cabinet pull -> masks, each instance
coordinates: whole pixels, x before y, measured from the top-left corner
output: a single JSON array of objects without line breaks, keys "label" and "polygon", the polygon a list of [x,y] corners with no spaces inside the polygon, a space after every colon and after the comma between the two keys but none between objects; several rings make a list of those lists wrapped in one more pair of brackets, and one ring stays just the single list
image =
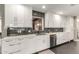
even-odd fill
[{"label": "cabinet pull", "polygon": [[12,40],[6,40],[6,42],[10,42],[14,40]]},{"label": "cabinet pull", "polygon": [[8,53],[9,54],[13,54],[21,51],[22,50],[16,50],[16,51]]},{"label": "cabinet pull", "polygon": [[17,39],[19,40],[23,40],[23,38],[21,39]]},{"label": "cabinet pull", "polygon": [[11,44],[8,46],[14,46],[16,44]]}]

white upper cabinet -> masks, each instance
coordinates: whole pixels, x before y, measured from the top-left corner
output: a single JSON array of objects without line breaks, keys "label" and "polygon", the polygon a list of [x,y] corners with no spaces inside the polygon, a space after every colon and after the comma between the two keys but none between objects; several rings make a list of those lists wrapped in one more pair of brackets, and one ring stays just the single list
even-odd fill
[{"label": "white upper cabinet", "polygon": [[66,18],[68,17],[65,16],[61,16],[60,27],[66,28],[65,27],[66,22],[65,24],[66,21]]},{"label": "white upper cabinet", "polygon": [[45,15],[45,28],[48,28],[49,27],[49,23],[50,17],[49,19],[50,15],[51,14],[47,13]]},{"label": "white upper cabinet", "polygon": [[52,19],[54,24],[53,27],[59,27],[57,28],[64,27],[65,23],[65,17],[63,16],[57,15],[53,15],[53,19]]},{"label": "white upper cabinet", "polygon": [[73,31],[73,18],[71,17],[67,17],[65,26],[65,30],[66,32],[70,32]]},{"label": "white upper cabinet", "polygon": [[18,5],[14,4],[16,5],[5,5],[5,26],[12,26],[25,27],[32,27],[32,8],[27,6],[22,5]]},{"label": "white upper cabinet", "polygon": [[30,7],[26,7],[25,5],[24,14],[24,18],[25,18],[24,22],[24,26],[27,27],[32,27],[32,8]]},{"label": "white upper cabinet", "polygon": [[53,13],[49,12],[48,11],[45,15],[45,27],[55,28],[56,26],[56,28],[58,27],[61,28],[59,27],[64,27],[65,25],[66,16],[54,15]]},{"label": "white upper cabinet", "polygon": [[53,27],[53,24],[52,15],[53,17],[52,13],[48,12],[45,14],[45,26],[46,28]]}]

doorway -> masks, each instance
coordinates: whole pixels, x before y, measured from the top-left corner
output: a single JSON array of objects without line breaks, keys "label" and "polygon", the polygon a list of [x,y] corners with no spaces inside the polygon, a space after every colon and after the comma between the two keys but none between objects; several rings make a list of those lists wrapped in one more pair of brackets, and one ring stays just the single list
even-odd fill
[{"label": "doorway", "polygon": [[44,22],[43,24],[43,19],[39,17],[40,18],[36,17],[34,18],[33,18],[32,22],[32,26],[34,31],[43,31],[44,25],[43,27]]}]

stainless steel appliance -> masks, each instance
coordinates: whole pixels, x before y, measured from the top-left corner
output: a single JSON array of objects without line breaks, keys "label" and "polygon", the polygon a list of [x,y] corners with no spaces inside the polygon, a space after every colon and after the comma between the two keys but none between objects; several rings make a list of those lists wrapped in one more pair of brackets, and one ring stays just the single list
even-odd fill
[{"label": "stainless steel appliance", "polygon": [[50,34],[50,48],[57,46],[56,45],[56,34],[52,34],[51,36]]}]

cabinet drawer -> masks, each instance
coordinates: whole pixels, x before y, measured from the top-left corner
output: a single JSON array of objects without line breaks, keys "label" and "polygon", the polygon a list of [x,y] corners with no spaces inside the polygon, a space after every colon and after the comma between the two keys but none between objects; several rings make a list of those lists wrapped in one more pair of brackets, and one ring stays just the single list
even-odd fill
[{"label": "cabinet drawer", "polygon": [[21,52],[21,49],[19,49],[12,51],[7,51],[5,50],[1,53],[4,54],[16,54]]},{"label": "cabinet drawer", "polygon": [[21,45],[13,45],[15,46],[11,45],[13,46],[2,46],[2,52],[7,51],[8,53],[11,52],[21,49]]}]

